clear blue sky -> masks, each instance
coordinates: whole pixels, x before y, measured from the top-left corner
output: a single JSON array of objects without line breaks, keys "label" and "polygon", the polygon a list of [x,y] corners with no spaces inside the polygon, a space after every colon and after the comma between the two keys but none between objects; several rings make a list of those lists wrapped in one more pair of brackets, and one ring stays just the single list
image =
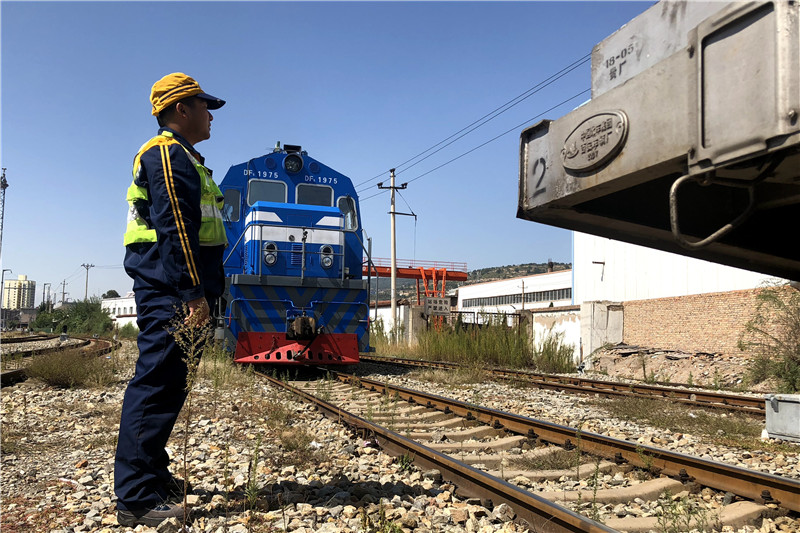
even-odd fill
[{"label": "clear blue sky", "polygon": [[[227,100],[226,106],[215,112],[211,139],[197,145],[219,182],[230,166],[267,152],[277,142],[302,145],[311,155],[367,187],[362,199],[377,193],[376,182],[388,180],[388,168],[399,167],[398,182],[411,182],[398,201],[398,210],[415,212],[419,218],[398,217],[398,258],[466,262],[469,269],[529,262],[571,261],[570,232],[516,219],[519,133],[540,118],[557,119],[589,97],[584,95],[538,117],[542,112],[590,87],[590,68],[588,63],[428,159],[404,171],[400,164],[462,129],[590,52],[593,46],[654,3],[648,2],[4,2],[0,3],[1,44],[1,164],[8,176],[2,244],[2,266],[37,282],[37,304],[45,282],[57,293],[64,279],[69,300],[84,298],[85,263],[97,265],[89,271],[89,296],[113,289],[124,295],[132,286],[122,267],[127,191],[134,152],[158,130],[150,111],[149,90],[155,79],[178,70],[196,78],[205,91]],[[389,257],[389,196],[382,194],[362,202],[362,218],[377,257]],[[507,134],[437,170],[418,177],[509,130]]]}]

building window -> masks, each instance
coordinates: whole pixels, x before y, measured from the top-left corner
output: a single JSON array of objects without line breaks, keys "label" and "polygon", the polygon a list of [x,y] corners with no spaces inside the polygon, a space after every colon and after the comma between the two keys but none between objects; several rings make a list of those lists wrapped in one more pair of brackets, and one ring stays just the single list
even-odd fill
[{"label": "building window", "polygon": [[[511,295],[507,295],[477,298],[470,298],[464,299],[462,304],[463,308],[468,308],[477,307],[479,308],[522,303],[523,297],[520,293],[516,293]],[[572,288],[565,288],[563,289],[529,292],[524,293],[524,302],[528,303],[552,301],[571,299],[572,293]]]}]

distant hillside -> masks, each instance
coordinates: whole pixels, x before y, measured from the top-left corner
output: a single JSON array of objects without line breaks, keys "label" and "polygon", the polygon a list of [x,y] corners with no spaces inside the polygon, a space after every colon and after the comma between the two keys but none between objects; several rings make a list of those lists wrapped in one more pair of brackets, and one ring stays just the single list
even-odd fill
[{"label": "distant hillside", "polygon": [[[548,263],[528,263],[524,264],[490,267],[469,271],[467,282],[447,282],[445,289],[449,291],[462,285],[519,277],[548,272]],[[416,298],[416,280],[397,279],[397,298]],[[387,300],[391,298],[390,278],[379,278],[378,283],[378,300]],[[554,262],[552,266],[553,271],[567,270],[571,268],[571,264]]]},{"label": "distant hillside", "polygon": [[[548,263],[526,263],[528,264],[513,265],[494,267],[490,267],[474,270],[469,272],[468,281],[463,284],[467,284],[519,277],[548,272]],[[571,263],[560,263],[552,262],[552,271],[566,270],[571,269]]]}]

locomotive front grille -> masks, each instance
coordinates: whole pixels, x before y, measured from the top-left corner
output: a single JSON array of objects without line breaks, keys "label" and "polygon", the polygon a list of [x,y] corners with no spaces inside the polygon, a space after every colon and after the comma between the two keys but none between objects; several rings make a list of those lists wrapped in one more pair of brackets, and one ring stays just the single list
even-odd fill
[{"label": "locomotive front grille", "polygon": [[291,265],[298,267],[302,265],[302,251],[303,245],[294,243],[291,245],[292,249],[290,260]]}]

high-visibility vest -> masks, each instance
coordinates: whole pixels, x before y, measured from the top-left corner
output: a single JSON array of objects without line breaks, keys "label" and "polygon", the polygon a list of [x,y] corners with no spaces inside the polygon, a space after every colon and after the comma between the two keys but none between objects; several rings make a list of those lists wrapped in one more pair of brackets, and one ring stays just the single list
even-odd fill
[{"label": "high-visibility vest", "polygon": [[141,155],[154,146],[165,146],[177,144],[183,148],[201,178],[201,210],[202,216],[199,234],[199,242],[201,246],[208,246],[227,245],[227,239],[222,219],[221,210],[224,203],[224,198],[220,190],[211,177],[211,171],[202,164],[179,142],[173,138],[173,134],[168,131],[164,131],[143,145],[134,159],[133,172],[134,179],[128,189],[126,197],[129,205],[127,228],[124,237],[124,246],[135,243],[157,242],[156,230],[150,228],[145,220],[139,213],[136,204],[146,203],[149,199],[147,189],[136,184],[135,179],[140,171],[140,161]]}]

